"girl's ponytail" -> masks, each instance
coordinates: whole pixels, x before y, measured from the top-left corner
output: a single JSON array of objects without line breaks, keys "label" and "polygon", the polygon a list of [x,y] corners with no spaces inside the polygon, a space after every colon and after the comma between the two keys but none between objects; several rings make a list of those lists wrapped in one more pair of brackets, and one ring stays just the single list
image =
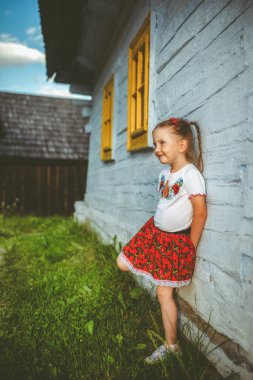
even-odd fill
[{"label": "girl's ponytail", "polygon": [[196,131],[196,136],[198,144],[198,152],[195,153],[197,154],[196,161],[196,165],[200,172],[202,173],[204,168],[202,154],[202,143],[201,138],[200,129],[197,123],[195,122],[191,122],[190,124],[194,126]]}]

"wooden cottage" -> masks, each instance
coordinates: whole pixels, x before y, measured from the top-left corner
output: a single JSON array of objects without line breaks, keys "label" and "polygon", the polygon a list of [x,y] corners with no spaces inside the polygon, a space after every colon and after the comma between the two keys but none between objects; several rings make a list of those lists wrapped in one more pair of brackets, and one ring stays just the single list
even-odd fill
[{"label": "wooden cottage", "polygon": [[88,161],[89,134],[84,133],[84,127],[89,118],[82,116],[84,105],[89,111],[91,102],[59,98],[1,92],[0,97],[0,198],[3,211],[9,212],[14,207],[18,211],[40,215],[48,215],[57,214],[70,215],[73,211],[75,199],[83,198],[86,186],[86,177]]},{"label": "wooden cottage", "polygon": [[60,3],[55,0],[39,1],[46,50],[48,77],[54,75],[57,82],[69,83],[72,91],[92,95],[93,103],[90,120],[86,130],[91,133],[86,194],[84,200],[75,203],[75,217],[80,221],[89,220],[105,239],[110,241],[115,234],[124,244],[154,212],[158,198],[155,188],[162,167],[152,153],[152,130],[157,123],[169,117],[181,117],[197,121],[201,127],[204,159],[204,175],[207,186],[208,218],[198,250],[197,264],[192,285],[179,290],[180,300],[183,312],[191,316],[194,324],[196,315],[205,322],[211,317],[211,325],[216,334],[212,345],[229,340],[213,353],[211,357],[216,360],[218,369],[224,377],[237,372],[237,379],[253,379],[253,331],[251,327],[253,312],[253,164],[252,113],[253,95],[252,91],[253,73],[253,1],[172,0],[124,1],[88,0]]}]

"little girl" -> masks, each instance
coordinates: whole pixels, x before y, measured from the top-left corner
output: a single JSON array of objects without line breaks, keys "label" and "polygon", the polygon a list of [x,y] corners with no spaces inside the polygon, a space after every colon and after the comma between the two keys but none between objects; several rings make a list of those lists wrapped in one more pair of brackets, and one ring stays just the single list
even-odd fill
[{"label": "little girl", "polygon": [[157,190],[160,194],[160,199],[155,213],[123,248],[117,259],[117,265],[123,271],[129,271],[148,278],[157,286],[157,296],[160,304],[165,335],[165,343],[144,360],[150,364],[164,358],[168,352],[175,352],[180,350],[177,340],[177,308],[173,296],[173,290],[190,284],[194,271],[197,247],[204,227],[207,215],[205,182],[201,173],[203,169],[201,141],[199,128],[196,123],[177,118],[172,118],[160,123],[153,130],[154,153],[161,163],[166,165],[159,175]]}]

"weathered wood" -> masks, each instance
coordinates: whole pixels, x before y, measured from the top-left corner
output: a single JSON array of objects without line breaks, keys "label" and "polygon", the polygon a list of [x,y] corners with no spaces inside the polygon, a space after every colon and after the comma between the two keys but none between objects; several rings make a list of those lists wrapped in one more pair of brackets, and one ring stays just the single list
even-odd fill
[{"label": "weathered wood", "polygon": [[72,215],[74,208],[74,202],[78,199],[83,199],[83,195],[85,191],[87,165],[87,161],[41,161],[43,160],[33,162],[25,160],[19,164],[12,159],[1,160],[0,167],[0,202],[3,203],[2,207],[2,211],[7,211],[7,206],[9,206],[9,210],[16,208],[19,213],[47,216],[56,214],[63,215]]}]

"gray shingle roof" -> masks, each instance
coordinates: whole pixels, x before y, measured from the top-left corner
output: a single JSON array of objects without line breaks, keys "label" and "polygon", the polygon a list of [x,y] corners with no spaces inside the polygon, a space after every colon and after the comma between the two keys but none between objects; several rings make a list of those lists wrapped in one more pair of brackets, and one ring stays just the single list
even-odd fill
[{"label": "gray shingle roof", "polygon": [[0,92],[0,156],[31,158],[62,159],[88,159],[89,135],[84,133],[84,126],[88,122],[88,118],[82,117],[82,107],[91,105],[90,101],[79,101],[70,99],[31,95],[18,94],[5,92]]}]

